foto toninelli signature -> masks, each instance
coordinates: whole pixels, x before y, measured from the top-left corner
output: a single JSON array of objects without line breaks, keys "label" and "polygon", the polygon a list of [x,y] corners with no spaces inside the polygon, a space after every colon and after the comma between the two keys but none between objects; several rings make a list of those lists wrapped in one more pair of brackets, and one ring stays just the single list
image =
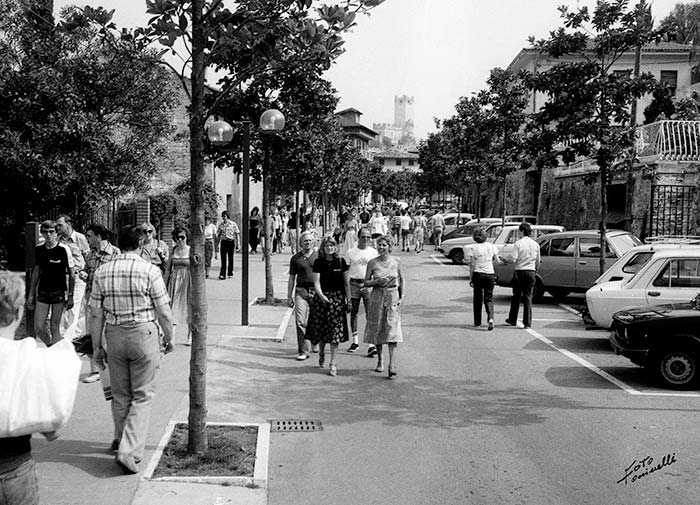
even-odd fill
[{"label": "foto toninelli signature", "polygon": [[625,475],[616,483],[620,484],[624,483],[626,485],[633,483],[646,476],[663,468],[671,465],[677,461],[675,453],[668,454],[661,459],[660,462],[649,456],[639,460],[634,460],[625,470]]}]

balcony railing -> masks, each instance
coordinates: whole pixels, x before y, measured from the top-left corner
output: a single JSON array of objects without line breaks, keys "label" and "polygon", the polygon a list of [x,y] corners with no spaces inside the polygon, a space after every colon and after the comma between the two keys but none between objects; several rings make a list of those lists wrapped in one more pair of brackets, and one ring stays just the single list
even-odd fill
[{"label": "balcony railing", "polygon": [[700,121],[679,121],[665,120],[642,126],[637,129],[636,142],[637,157],[646,161],[650,158],[659,160],[680,161],[700,161]]}]

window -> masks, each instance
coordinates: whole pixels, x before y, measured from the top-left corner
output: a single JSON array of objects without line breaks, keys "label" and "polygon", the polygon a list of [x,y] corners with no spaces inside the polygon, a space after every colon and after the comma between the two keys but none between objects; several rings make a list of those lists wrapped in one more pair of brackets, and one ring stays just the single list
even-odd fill
[{"label": "window", "polygon": [[663,71],[663,69],[660,73],[660,81],[668,85],[671,91],[671,96],[675,96],[677,87],[677,71],[674,70],[670,71]]},{"label": "window", "polygon": [[414,166],[414,161],[413,159],[409,159],[408,162],[408,166]]},{"label": "window", "polygon": [[650,251],[648,252],[641,252],[635,255],[623,266],[622,271],[626,273],[636,274],[651,258],[655,254]]},{"label": "window", "polygon": [[505,243],[508,244],[514,244],[518,239],[519,234],[518,230],[511,230],[509,233]]},{"label": "window", "polygon": [[574,237],[567,237],[565,238],[560,238],[554,239],[544,243],[550,245],[546,252],[543,245],[541,248],[541,256],[573,257],[575,249],[575,241]]},{"label": "window", "polygon": [[383,166],[385,164],[385,160],[382,158],[378,158],[378,161],[379,165]]},{"label": "window", "polygon": [[401,162],[402,160],[398,158],[396,160],[396,166],[401,166],[402,162]]},{"label": "window", "polygon": [[[598,237],[589,237],[583,238],[583,237],[579,239],[579,253],[580,257],[593,257],[598,258],[600,255],[600,241]],[[610,249],[610,245],[606,241],[606,250],[605,252],[606,258],[615,258],[616,256],[614,252]]]},{"label": "window", "polygon": [[700,261],[696,259],[679,259],[669,261],[661,273],[653,283],[654,286],[661,287],[679,287],[700,288]]}]

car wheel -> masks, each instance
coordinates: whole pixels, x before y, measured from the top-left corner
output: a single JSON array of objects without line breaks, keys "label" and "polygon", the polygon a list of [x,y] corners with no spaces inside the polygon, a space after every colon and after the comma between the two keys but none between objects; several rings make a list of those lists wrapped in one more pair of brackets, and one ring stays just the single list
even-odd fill
[{"label": "car wheel", "polygon": [[656,354],[651,361],[652,373],[664,386],[674,389],[689,389],[696,385],[698,381],[698,372],[697,368],[700,358],[700,354],[694,349],[687,347],[664,350]]},{"label": "car wheel", "polygon": [[548,291],[552,296],[555,300],[561,300],[565,298],[570,292],[571,291],[564,288],[548,288]]},{"label": "car wheel", "polygon": [[541,302],[543,298],[545,290],[541,279],[537,278],[536,277],[535,288],[534,286],[533,297],[533,301],[536,302]]},{"label": "car wheel", "polygon": [[461,248],[457,248],[450,252],[450,256],[449,257],[452,261],[453,263],[458,264],[462,264],[464,261],[464,252]]}]

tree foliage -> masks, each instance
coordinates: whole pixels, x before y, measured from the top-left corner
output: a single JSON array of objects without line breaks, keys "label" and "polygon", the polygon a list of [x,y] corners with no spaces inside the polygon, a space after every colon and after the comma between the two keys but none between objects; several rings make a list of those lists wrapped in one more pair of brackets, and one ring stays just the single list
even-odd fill
[{"label": "tree foliage", "polygon": [[677,3],[673,9],[660,23],[660,28],[668,33],[671,39],[675,39],[678,43],[696,45],[700,44],[700,2],[696,1],[688,3]]},{"label": "tree foliage", "polygon": [[[594,174],[600,183],[601,213],[600,217],[601,245],[600,269],[602,273],[605,263],[604,249],[605,231],[608,211],[606,193],[614,173],[626,169],[633,158],[630,153],[634,143],[634,132],[630,126],[630,108],[632,101],[653,90],[656,83],[653,76],[647,73],[636,77],[630,72],[613,72],[613,68],[622,55],[637,47],[659,39],[659,33],[651,29],[647,13],[629,9],[627,0],[600,0],[592,12],[585,7],[572,11],[565,7],[559,7],[564,26],[550,33],[549,39],[531,40],[533,46],[554,60],[555,64],[551,68],[529,75],[527,82],[533,91],[544,94],[547,98],[542,108],[532,115],[528,130],[531,152],[540,165],[556,166],[561,162],[568,163],[580,158],[593,158],[599,170]],[[574,61],[557,60],[565,55],[577,55]]]},{"label": "tree foliage", "polygon": [[[111,197],[116,197],[145,187],[150,177],[159,167],[160,142],[171,130],[172,89],[166,71],[157,64],[153,51],[138,50],[128,41],[115,40],[110,44],[98,35],[98,30],[88,22],[83,11],[76,8],[64,9],[59,25],[55,25],[50,12],[37,17],[37,13],[3,3],[0,28],[0,162],[3,172],[3,183],[0,189],[4,235],[17,238],[24,221],[38,218],[54,207],[84,210]],[[97,8],[92,12],[107,20],[111,14]]]}]

